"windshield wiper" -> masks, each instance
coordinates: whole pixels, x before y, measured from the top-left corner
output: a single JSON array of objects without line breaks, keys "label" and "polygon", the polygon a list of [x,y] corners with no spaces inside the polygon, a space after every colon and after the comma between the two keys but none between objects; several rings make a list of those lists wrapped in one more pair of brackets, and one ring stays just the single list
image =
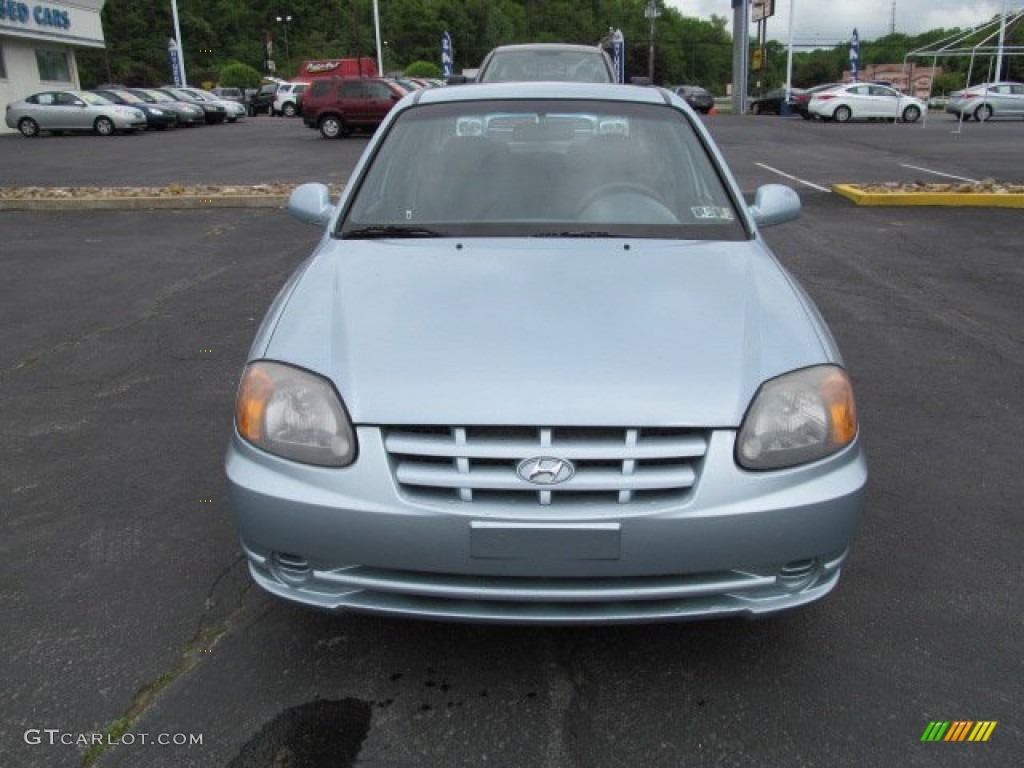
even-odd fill
[{"label": "windshield wiper", "polygon": [[369,226],[346,231],[342,230],[342,237],[346,239],[402,238],[441,237],[441,233],[427,228],[390,225],[380,225],[378,226]]},{"label": "windshield wiper", "polygon": [[546,232],[534,233],[530,237],[551,237],[574,238],[609,238],[615,236],[606,231],[599,231],[582,230],[578,231]]}]

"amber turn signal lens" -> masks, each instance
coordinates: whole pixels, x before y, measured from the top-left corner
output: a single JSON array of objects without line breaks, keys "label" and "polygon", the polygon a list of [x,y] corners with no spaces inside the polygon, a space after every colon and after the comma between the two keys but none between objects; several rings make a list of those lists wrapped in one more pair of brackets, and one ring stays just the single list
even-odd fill
[{"label": "amber turn signal lens", "polygon": [[828,409],[830,417],[830,437],[833,444],[837,446],[844,446],[853,441],[857,434],[858,426],[855,403],[851,384],[845,372],[837,370],[821,382],[820,389],[821,395]]},{"label": "amber turn signal lens", "polygon": [[236,425],[240,435],[253,442],[258,442],[262,439],[263,424],[266,407],[273,393],[274,387],[271,378],[257,366],[250,366],[244,373],[240,383],[236,403]]}]

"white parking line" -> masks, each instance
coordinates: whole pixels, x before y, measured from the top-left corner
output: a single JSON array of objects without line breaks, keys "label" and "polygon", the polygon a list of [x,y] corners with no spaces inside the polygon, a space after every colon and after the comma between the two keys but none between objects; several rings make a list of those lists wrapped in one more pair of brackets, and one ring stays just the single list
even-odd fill
[{"label": "white parking line", "polygon": [[830,193],[831,190],[810,182],[791,175],[770,166],[757,162],[755,165],[788,179],[812,188],[822,192]]},{"label": "white parking line", "polygon": [[944,173],[921,167],[901,163],[900,166],[902,167],[927,173],[942,177],[963,181],[970,183],[977,183],[977,180]]}]

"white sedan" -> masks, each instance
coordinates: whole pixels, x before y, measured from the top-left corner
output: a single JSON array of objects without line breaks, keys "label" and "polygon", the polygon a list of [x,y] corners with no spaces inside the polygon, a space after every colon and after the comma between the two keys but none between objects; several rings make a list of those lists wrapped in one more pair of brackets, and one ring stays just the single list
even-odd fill
[{"label": "white sedan", "polygon": [[925,103],[920,99],[903,94],[892,88],[884,85],[864,83],[854,83],[813,94],[808,106],[808,113],[824,120],[834,120],[838,122],[847,122],[853,119],[883,118],[911,123],[920,119],[926,108]]}]

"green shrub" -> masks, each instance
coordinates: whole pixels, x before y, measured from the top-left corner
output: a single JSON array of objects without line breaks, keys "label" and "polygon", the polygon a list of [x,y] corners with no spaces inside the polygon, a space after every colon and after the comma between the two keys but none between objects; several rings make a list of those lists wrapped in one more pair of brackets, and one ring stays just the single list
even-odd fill
[{"label": "green shrub", "polygon": [[419,60],[412,63],[403,70],[404,75],[411,77],[418,77],[439,78],[443,74],[440,68],[437,64],[427,61]]},{"label": "green shrub", "polygon": [[251,88],[258,88],[261,83],[261,75],[256,69],[246,64],[238,62],[234,62],[224,67],[220,72],[219,81],[220,86],[224,87]]}]

